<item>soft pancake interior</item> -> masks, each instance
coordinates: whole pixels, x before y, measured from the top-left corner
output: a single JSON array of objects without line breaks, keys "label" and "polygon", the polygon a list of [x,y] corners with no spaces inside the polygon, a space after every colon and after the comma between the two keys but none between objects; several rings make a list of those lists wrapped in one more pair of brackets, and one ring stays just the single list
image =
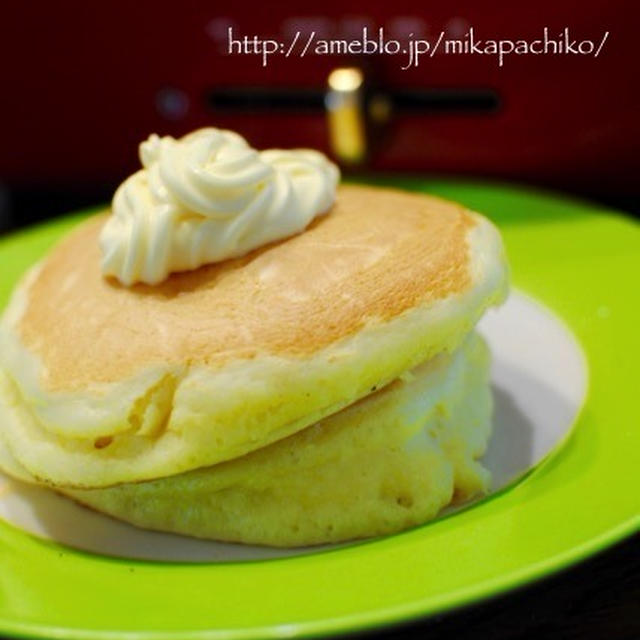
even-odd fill
[{"label": "soft pancake interior", "polygon": [[84,491],[64,491],[76,500],[141,527],[227,541],[280,546],[293,546],[332,542],[398,531],[433,518],[449,502],[465,499],[487,489],[489,474],[476,459],[484,453],[491,430],[491,397],[488,383],[490,358],[484,341],[473,333],[455,354],[438,356],[382,390],[292,436],[240,458],[214,466],[150,482]]}]

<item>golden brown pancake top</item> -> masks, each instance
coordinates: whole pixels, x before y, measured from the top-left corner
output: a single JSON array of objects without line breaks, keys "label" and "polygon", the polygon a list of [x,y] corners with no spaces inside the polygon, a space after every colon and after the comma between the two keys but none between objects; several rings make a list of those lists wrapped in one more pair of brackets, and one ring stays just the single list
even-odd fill
[{"label": "golden brown pancake top", "polygon": [[82,389],[87,383],[119,381],[154,363],[207,364],[218,367],[234,360],[262,355],[307,356],[361,329],[370,319],[388,320],[413,307],[465,290],[471,285],[466,236],[475,221],[461,206],[432,197],[387,189],[348,185],[339,187],[336,203],[327,215],[317,218],[303,233],[259,249],[243,257],[173,275],[157,286],[139,284],[128,288],[101,275],[98,237],[106,216],[93,217],[68,236],[50,253],[29,291],[28,304],[19,328],[23,344],[43,361],[47,369],[43,382],[49,390]]}]

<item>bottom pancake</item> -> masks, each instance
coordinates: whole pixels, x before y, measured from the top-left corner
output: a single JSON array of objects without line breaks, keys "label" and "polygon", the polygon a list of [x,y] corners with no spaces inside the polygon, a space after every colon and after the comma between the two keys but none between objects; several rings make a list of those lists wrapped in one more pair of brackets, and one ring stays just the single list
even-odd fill
[{"label": "bottom pancake", "polygon": [[[456,352],[435,357],[381,390],[373,389],[371,395],[304,430],[242,457],[209,467],[151,481],[90,490],[60,490],[77,501],[140,527],[224,541],[289,547],[342,541],[396,532],[429,520],[448,504],[468,498],[487,489],[490,473],[476,460],[485,452],[491,429],[491,396],[489,386],[489,352],[479,335],[471,334]],[[6,451],[0,451],[0,467],[24,481],[30,477]]]}]

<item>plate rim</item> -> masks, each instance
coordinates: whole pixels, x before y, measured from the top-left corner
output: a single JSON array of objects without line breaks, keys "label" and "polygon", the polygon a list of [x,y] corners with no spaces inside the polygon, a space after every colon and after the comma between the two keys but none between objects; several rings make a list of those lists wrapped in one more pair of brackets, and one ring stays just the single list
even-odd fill
[{"label": "plate rim", "polygon": [[[244,628],[153,630],[109,630],[27,623],[9,619],[0,610],[0,632],[26,637],[106,639],[173,640],[177,638],[199,640],[211,640],[223,637],[243,640],[256,637],[308,637],[320,634],[328,635],[386,627],[415,621],[433,614],[448,611],[491,598],[567,568],[583,559],[616,543],[640,528],[640,513],[636,513],[577,545],[495,577],[476,582],[466,588],[449,592],[442,603],[430,596],[390,607],[285,625],[249,626]],[[568,441],[573,438],[584,411],[591,401],[592,379],[589,371],[583,404],[566,436],[547,454],[543,460],[521,478],[515,486],[530,482],[556,460]],[[83,216],[83,211],[68,217],[24,230],[0,239],[0,251],[38,234],[47,233],[53,238]],[[516,278],[519,291],[552,312],[574,337],[586,358],[589,359],[590,347],[581,340],[574,328],[572,320],[560,313],[539,294],[520,284]],[[0,526],[0,538],[26,536],[33,537],[39,545],[51,547],[50,551],[57,553],[62,549],[66,555],[94,555],[69,549],[52,541],[44,541],[1,521]],[[441,190],[472,189],[478,184],[470,182],[419,182],[409,186],[405,180],[403,185],[420,189],[440,184]],[[606,218],[607,210],[580,202],[578,206],[588,211],[601,225],[614,224],[614,218]],[[254,564],[300,562],[301,555],[288,558],[224,564],[232,566]],[[473,506],[473,511],[515,489],[514,485],[510,485]],[[150,561],[110,559],[109,561],[130,564],[161,564]],[[348,548],[358,548],[378,544],[378,540],[358,542]],[[486,182],[487,197],[502,187]],[[341,554],[345,549],[334,549],[314,555]],[[527,191],[511,185],[516,194],[526,195]],[[543,199],[551,199],[549,195],[533,192]],[[418,527],[407,533],[422,529]]]}]

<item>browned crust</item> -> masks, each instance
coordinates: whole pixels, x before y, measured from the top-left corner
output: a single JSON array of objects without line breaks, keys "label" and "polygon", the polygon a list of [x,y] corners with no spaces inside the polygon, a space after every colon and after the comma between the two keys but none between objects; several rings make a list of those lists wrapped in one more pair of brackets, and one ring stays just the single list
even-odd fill
[{"label": "browned crust", "polygon": [[129,289],[101,276],[98,237],[105,216],[94,217],[71,233],[50,253],[30,289],[27,308],[19,326],[22,343],[45,362],[47,373],[45,383],[50,390],[82,389],[86,383],[119,381],[156,362],[183,364],[203,363],[219,366],[232,360],[263,354],[306,356],[358,331],[370,319],[388,320],[416,306],[467,289],[471,284],[466,236],[475,221],[461,206],[435,198],[387,189],[358,186],[341,186],[331,213],[316,220],[304,233],[233,260],[174,275],[158,286],[137,285]]}]

